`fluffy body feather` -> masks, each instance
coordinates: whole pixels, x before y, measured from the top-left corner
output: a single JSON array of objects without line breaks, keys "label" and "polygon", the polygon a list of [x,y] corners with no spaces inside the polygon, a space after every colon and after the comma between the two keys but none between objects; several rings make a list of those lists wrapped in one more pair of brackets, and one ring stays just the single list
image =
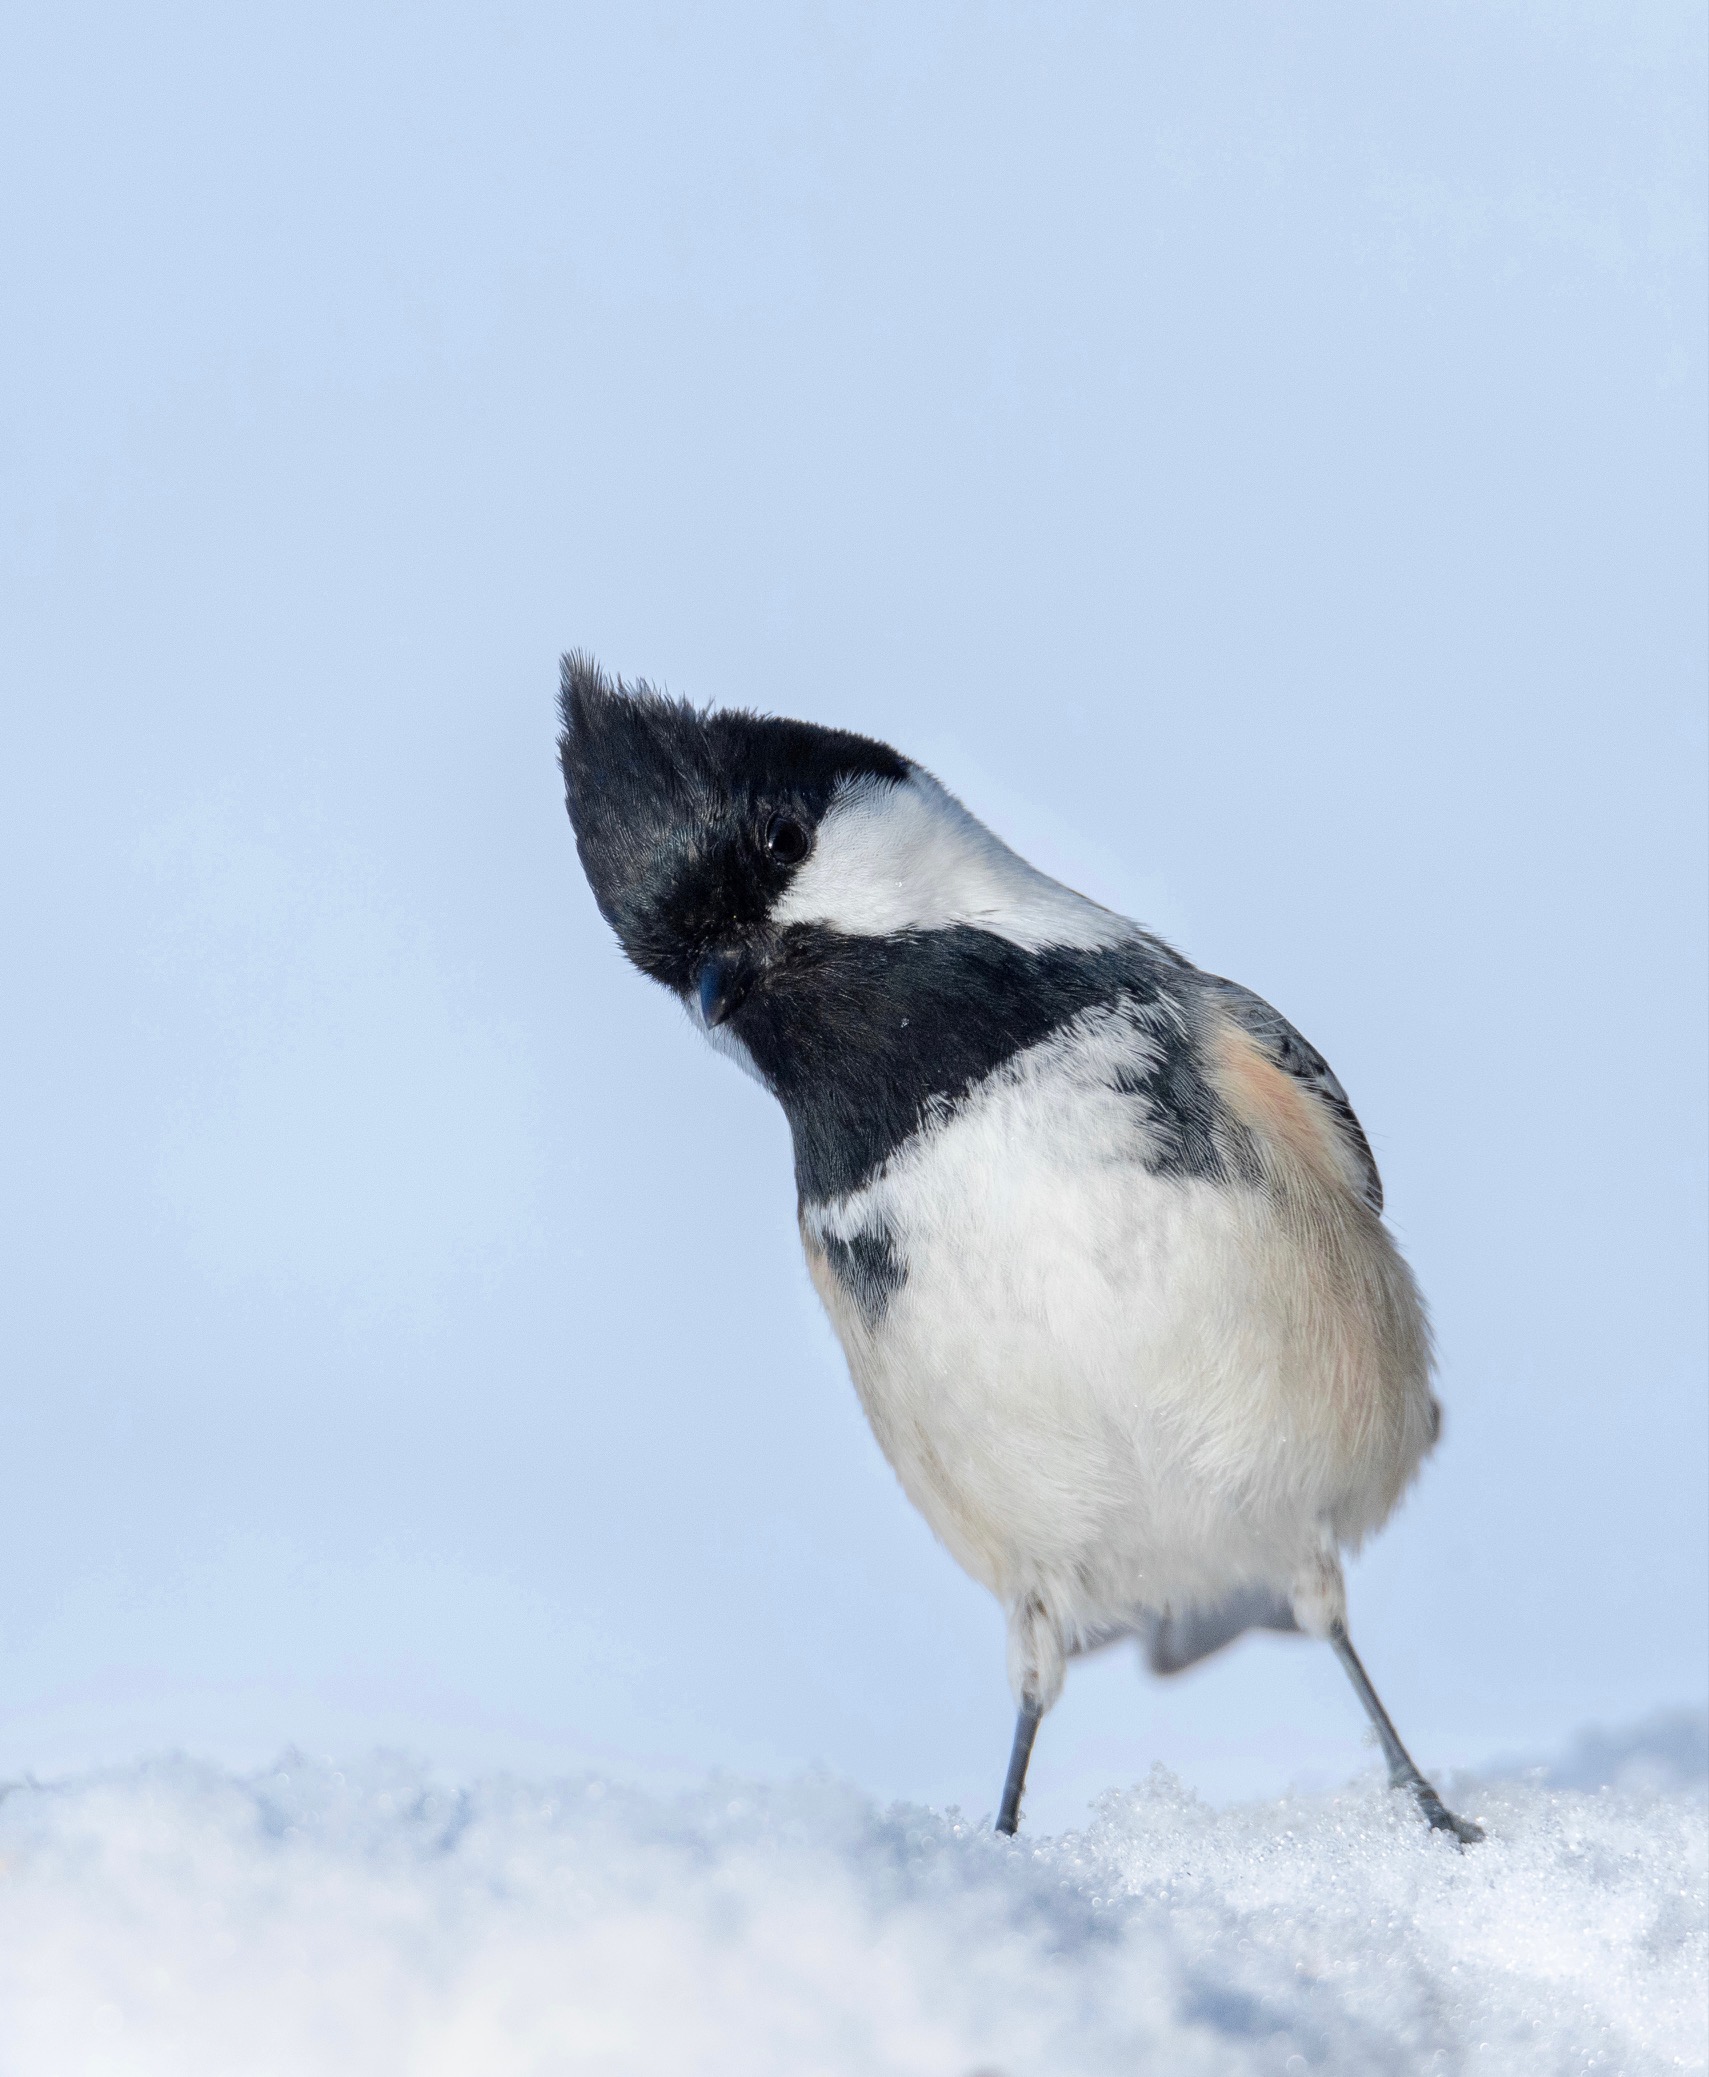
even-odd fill
[{"label": "fluffy body feather", "polygon": [[[1060,1687],[1065,1654],[1170,1614],[1213,1608],[1254,1587],[1272,1588],[1303,1628],[1321,1635],[1344,1613],[1337,1547],[1355,1545],[1386,1518],[1436,1434],[1427,1333],[1413,1281],[1383,1227],[1327,1149],[1300,1147],[1255,1104],[1251,1128],[1264,1174],[1234,1187],[1153,1169],[1147,1099],[1123,1089],[1148,1053],[1144,1022],[1118,1009],[1092,1011],[994,1073],[953,1113],[929,1124],[864,1188],[801,1210],[806,1256],[875,1433],[906,1491],[959,1562],[1012,1612],[1015,1686],[1048,1708]],[[895,1259],[894,1288],[877,1300],[857,1265],[882,1253]],[[1207,1074],[1219,1048],[1245,1045],[1212,1015],[1206,1034]],[[1305,1127],[1289,1094],[1262,1090],[1288,1125]]]}]

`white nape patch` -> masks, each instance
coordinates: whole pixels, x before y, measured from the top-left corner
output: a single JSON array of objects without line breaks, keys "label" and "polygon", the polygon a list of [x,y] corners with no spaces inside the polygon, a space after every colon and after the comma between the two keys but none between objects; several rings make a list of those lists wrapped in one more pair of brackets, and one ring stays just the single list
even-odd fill
[{"label": "white nape patch", "polygon": [[815,923],[846,935],[877,937],[963,925],[981,929],[1033,951],[1052,946],[1093,949],[1123,942],[1136,934],[1134,925],[1042,873],[1009,849],[930,774],[916,770],[901,784],[864,777],[836,796],[820,823],[813,851],[773,911],[774,924]]}]

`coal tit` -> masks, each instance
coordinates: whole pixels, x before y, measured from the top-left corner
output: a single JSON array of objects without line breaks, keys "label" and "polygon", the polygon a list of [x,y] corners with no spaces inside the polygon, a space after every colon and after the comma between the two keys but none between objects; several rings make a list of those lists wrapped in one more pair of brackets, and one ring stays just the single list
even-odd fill
[{"label": "coal tit", "polygon": [[1023,862],[924,769],[879,741],[799,721],[693,708],[571,654],[563,664],[560,757],[577,850],[597,905],[633,964],[677,995],[706,1035],[777,1097],[792,1128],[801,1242],[873,1430],[905,1491],[956,1559],[1007,1610],[1009,1674],[1019,1712],[997,1828],[1014,1832],[1033,1737],[1075,1653],[1134,1634],[1157,1672],[1176,1672],[1258,1625],[1330,1641],[1373,1721],[1391,1772],[1433,1825],[1467,1841],[1482,1834],[1448,1810],[1408,1756],[1348,1640],[1341,1556],[1386,1520],[1439,1434],[1428,1323],[1412,1275],[1382,1221],[1382,1190],[1366,1137],[1329,1065],[1272,1007]]}]

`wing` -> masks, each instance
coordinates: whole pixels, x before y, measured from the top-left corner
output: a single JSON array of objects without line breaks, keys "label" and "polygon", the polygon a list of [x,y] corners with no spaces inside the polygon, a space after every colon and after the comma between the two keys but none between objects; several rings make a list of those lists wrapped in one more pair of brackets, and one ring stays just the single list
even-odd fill
[{"label": "wing", "polygon": [[1222,978],[1206,975],[1212,1003],[1251,1044],[1261,1058],[1305,1092],[1329,1128],[1369,1207],[1379,1214],[1383,1208],[1382,1184],[1369,1144],[1341,1084],[1325,1060],[1280,1013],[1256,994]]}]

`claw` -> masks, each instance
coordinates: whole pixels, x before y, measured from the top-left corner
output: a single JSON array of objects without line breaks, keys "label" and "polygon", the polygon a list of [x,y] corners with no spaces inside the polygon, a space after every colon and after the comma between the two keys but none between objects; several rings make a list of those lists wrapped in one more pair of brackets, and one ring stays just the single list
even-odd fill
[{"label": "claw", "polygon": [[1461,1846],[1482,1841],[1486,1836],[1482,1827],[1472,1820],[1459,1816],[1447,1808],[1436,1791],[1427,1781],[1409,1783],[1422,1815],[1433,1829],[1450,1833]]}]

